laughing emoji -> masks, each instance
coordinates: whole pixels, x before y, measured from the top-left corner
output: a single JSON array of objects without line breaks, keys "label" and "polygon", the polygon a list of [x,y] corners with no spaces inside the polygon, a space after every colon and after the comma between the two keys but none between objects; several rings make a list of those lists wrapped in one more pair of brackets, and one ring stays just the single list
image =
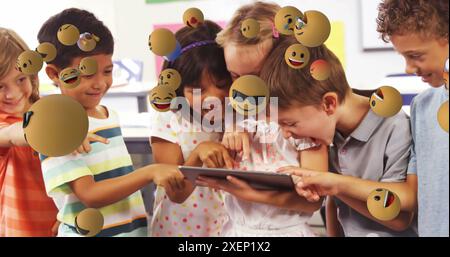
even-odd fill
[{"label": "laughing emoji", "polygon": [[85,52],[90,52],[94,50],[97,44],[100,40],[98,37],[90,33],[86,32],[86,33],[81,34],[78,41],[77,40],[77,44],[80,49],[81,50]]},{"label": "laughing emoji", "polygon": [[395,219],[399,214],[401,209],[401,205],[399,197],[394,193],[386,189],[376,189],[370,193],[367,199],[367,207],[371,215],[377,219],[383,221],[389,221]]},{"label": "laughing emoji", "polygon": [[66,88],[72,89],[77,87],[80,83],[81,82],[81,78],[79,70],[75,68],[67,68],[63,70],[62,70],[59,75],[59,79],[61,82],[62,86],[63,86]]},{"label": "laughing emoji", "polygon": [[56,47],[52,44],[47,42],[45,42],[41,44],[36,48],[36,52],[40,54],[43,59],[43,61],[47,63],[51,62],[55,59],[57,55],[57,51]]},{"label": "laughing emoji", "polygon": [[373,112],[379,116],[384,118],[388,118],[393,116],[397,114],[401,109],[403,105],[403,101],[402,97],[400,93],[397,89],[389,86],[385,86],[378,88],[375,93],[373,93],[370,99],[370,106]]},{"label": "laughing emoji", "polygon": [[269,90],[266,84],[262,79],[257,76],[253,75],[247,75],[241,77],[234,81],[231,87],[229,92],[230,102],[234,110],[240,114],[246,116],[253,116],[265,110],[269,96]]},{"label": "laughing emoji", "polygon": [[149,99],[150,103],[154,110],[158,111],[159,112],[165,112],[169,111],[171,106],[172,100],[176,98],[176,91],[172,87],[168,86],[159,85],[153,89],[149,94]]},{"label": "laughing emoji", "polygon": [[92,57],[86,57],[82,59],[79,65],[79,72],[84,76],[91,76],[97,73],[98,68],[98,64],[96,60]]},{"label": "laughing emoji", "polygon": [[196,28],[201,24],[204,22],[204,16],[201,10],[197,8],[191,8],[187,10],[186,10],[183,15],[183,21],[185,25],[192,28]]},{"label": "laughing emoji", "polygon": [[292,68],[295,69],[299,69],[303,68],[308,65],[310,58],[310,54],[308,49],[307,48],[300,44],[294,44],[287,49],[285,53],[285,60],[288,65]]}]

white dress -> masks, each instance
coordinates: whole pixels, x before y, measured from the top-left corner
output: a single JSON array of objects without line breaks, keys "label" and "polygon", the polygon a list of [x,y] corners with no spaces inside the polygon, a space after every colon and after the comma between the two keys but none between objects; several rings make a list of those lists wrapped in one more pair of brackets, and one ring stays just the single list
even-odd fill
[{"label": "white dress", "polygon": [[[277,237],[284,236],[300,237],[307,236],[315,236],[308,226],[307,222],[311,215],[288,210],[269,205],[244,201],[226,193],[224,198],[225,208],[228,214],[229,218],[222,231],[223,236],[232,237],[246,237],[269,236]],[[249,130],[257,126],[256,132],[251,140],[251,160],[247,161],[235,160],[240,161],[236,168],[244,170],[268,171],[274,172],[281,167],[294,165],[299,167],[298,156],[298,150],[304,150],[318,145],[316,145],[307,139],[302,140],[284,139],[277,123],[272,122],[268,123],[264,121],[250,121],[246,120],[243,125]]]},{"label": "white dress", "polygon": [[[204,187],[197,187],[188,199],[182,204],[172,203],[162,187],[157,187],[151,224],[151,235],[157,237],[207,237],[220,236],[223,225],[227,218],[223,205],[223,195],[221,192]],[[179,145],[182,151],[183,157],[185,161],[198,144],[205,141],[214,141],[219,142],[221,135],[220,133],[209,133],[203,132],[197,127],[183,119],[179,113],[165,112],[167,113],[157,113],[155,118],[152,123],[152,131],[151,136],[163,139]]]}]

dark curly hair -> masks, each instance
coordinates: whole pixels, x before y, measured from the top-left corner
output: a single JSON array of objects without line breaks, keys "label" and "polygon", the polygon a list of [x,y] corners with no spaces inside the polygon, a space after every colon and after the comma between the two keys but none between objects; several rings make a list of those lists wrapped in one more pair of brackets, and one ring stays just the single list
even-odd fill
[{"label": "dark curly hair", "polygon": [[[110,30],[106,27],[102,21],[98,20],[94,14],[88,11],[75,8],[69,8],[49,18],[42,26],[38,34],[38,40],[40,43],[47,42],[51,43],[57,48],[57,57],[49,64],[53,64],[61,69],[65,68],[76,58],[104,54],[111,55],[114,51],[114,40]],[[76,46],[65,46],[60,43],[57,38],[57,31],[63,24],[71,24],[77,27],[81,33],[88,32],[93,34],[100,38],[100,40],[94,50],[90,52],[83,52]]]},{"label": "dark curly hair", "polygon": [[448,0],[384,0],[378,7],[379,12],[377,20],[378,29],[377,30],[381,35],[384,42],[389,42],[389,37],[395,34],[401,34],[408,32],[417,33],[428,37],[437,38],[446,38],[448,41],[449,31],[449,4]]}]

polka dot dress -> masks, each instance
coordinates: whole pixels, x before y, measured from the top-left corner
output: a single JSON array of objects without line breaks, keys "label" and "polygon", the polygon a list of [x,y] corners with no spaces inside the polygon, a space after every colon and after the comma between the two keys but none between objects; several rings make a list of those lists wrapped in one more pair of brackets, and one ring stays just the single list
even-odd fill
[{"label": "polka dot dress", "polygon": [[[203,187],[197,187],[188,199],[183,204],[172,203],[165,192],[164,188],[158,186],[156,193],[152,220],[151,225],[151,235],[157,237],[206,237],[221,236],[222,228],[227,219],[227,216],[224,209],[223,197],[222,193],[212,189]],[[198,144],[207,141],[214,141],[218,142],[221,138],[221,134],[217,133],[208,133],[202,132],[184,119],[178,114],[169,112],[165,113],[158,113],[153,121],[151,137],[157,137],[179,145],[181,148],[185,161]]]}]

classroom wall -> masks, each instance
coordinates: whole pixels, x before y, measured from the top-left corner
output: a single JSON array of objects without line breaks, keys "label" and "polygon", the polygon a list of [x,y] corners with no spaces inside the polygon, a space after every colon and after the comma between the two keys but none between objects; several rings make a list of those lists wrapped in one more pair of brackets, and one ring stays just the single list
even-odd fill
[{"label": "classroom wall", "polygon": [[[154,24],[165,23],[177,23],[181,21],[184,10],[194,6],[202,9],[207,19],[220,20],[229,20],[236,9],[241,5],[252,2],[252,0],[192,0],[160,4],[146,4],[144,0],[41,0],[37,1],[25,0],[6,1],[2,0],[2,9],[0,17],[0,26],[13,28],[23,35],[32,48],[37,44],[36,36],[40,26],[49,16],[67,7],[74,7],[85,8],[93,12],[109,26],[116,39],[116,50],[114,58],[134,58],[144,60],[144,80],[150,83],[156,79],[154,56],[148,49],[147,42],[149,33],[151,33]],[[275,2],[281,5],[293,5],[304,11],[314,9],[322,11],[333,21],[342,21],[345,25],[345,51],[347,76],[352,87],[361,88],[374,88],[388,74],[405,72],[403,58],[392,50],[376,51],[367,52],[363,51],[361,33],[362,27],[360,9],[360,0],[279,0]],[[380,1],[378,0],[363,0],[367,1]]]}]

